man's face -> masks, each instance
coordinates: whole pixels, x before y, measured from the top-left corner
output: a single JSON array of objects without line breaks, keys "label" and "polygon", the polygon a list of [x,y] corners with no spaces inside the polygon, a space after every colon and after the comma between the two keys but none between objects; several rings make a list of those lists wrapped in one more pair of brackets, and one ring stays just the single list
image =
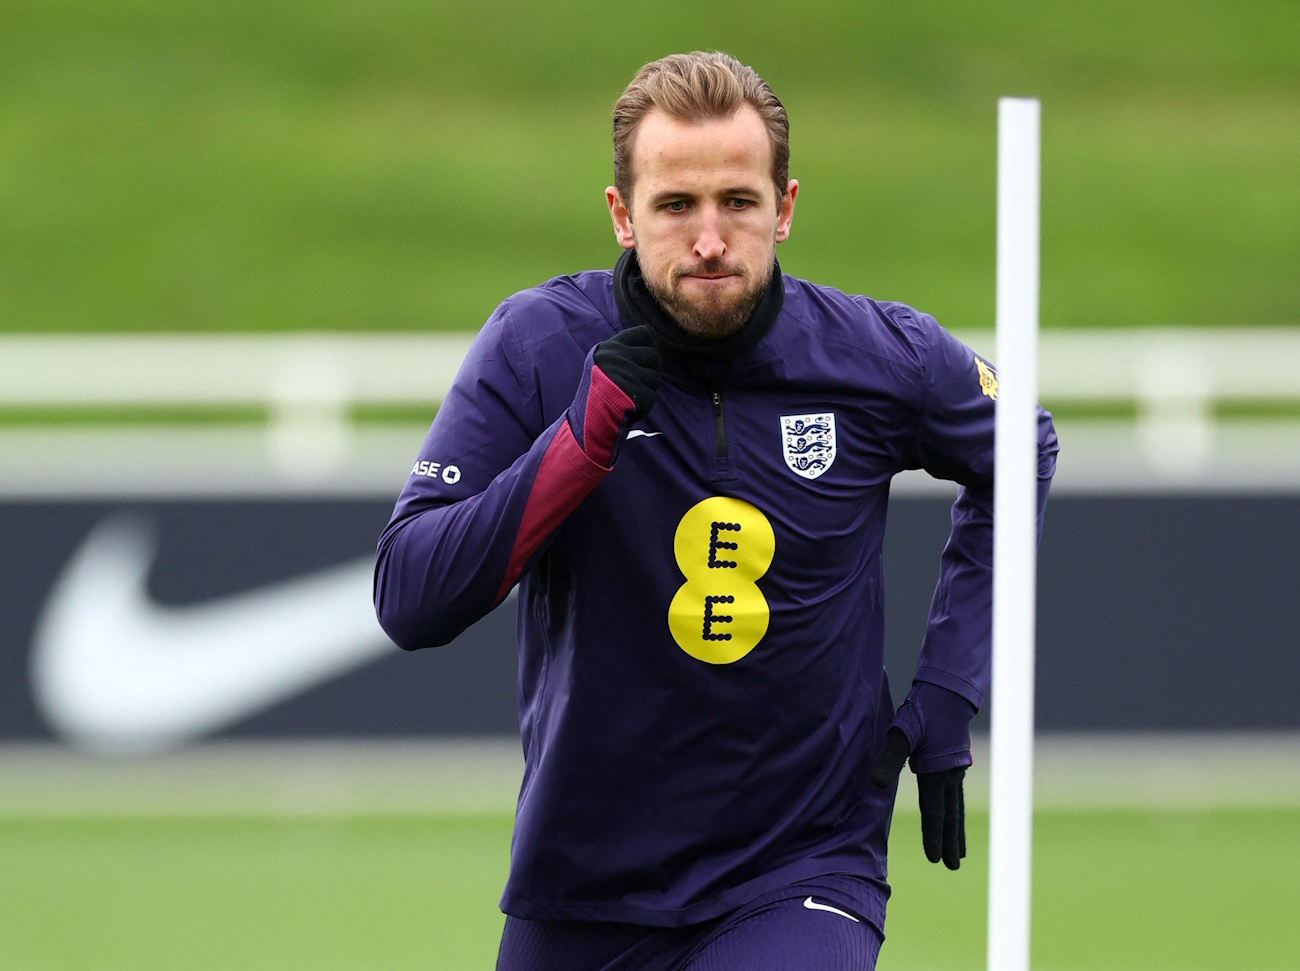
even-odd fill
[{"label": "man's face", "polygon": [[792,179],[779,201],[772,180],[772,149],[762,117],[747,105],[727,119],[685,123],[654,109],[642,119],[631,153],[633,183],[631,200],[624,200],[613,186],[605,192],[618,243],[626,249],[635,248],[643,276],[652,294],[687,332],[702,337],[723,337],[741,328],[771,279],[776,244],[788,238],[798,186]]}]

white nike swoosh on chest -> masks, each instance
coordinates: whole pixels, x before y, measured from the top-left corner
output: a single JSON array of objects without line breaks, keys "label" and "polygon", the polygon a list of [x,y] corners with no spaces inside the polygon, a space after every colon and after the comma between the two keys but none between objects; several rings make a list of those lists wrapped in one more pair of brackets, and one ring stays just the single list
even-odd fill
[{"label": "white nike swoosh on chest", "polygon": [[802,904],[806,909],[824,911],[836,914],[849,919],[855,922],[860,922],[858,918],[851,915],[833,906],[816,903],[810,895]]},{"label": "white nike swoosh on chest", "polygon": [[662,431],[648,431],[637,429],[631,429],[626,436],[628,439],[640,437],[653,437],[664,434]]},{"label": "white nike swoosh on chest", "polygon": [[328,679],[397,651],[378,625],[370,598],[373,561],[370,557],[308,575],[194,605],[164,606],[151,601],[145,586],[157,546],[155,530],[138,518],[116,517],[97,525],[58,577],[38,619],[33,638],[31,678],[34,698],[51,727],[71,740],[96,749],[129,752],[161,749],[219,729]]}]

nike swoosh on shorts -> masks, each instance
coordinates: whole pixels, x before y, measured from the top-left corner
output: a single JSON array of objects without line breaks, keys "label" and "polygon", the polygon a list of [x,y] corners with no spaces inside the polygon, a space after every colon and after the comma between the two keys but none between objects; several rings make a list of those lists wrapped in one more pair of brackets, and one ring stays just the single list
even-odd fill
[{"label": "nike swoosh on shorts", "polygon": [[830,912],[860,923],[859,919],[833,906],[816,903],[810,895],[804,900],[803,905],[806,909]]}]

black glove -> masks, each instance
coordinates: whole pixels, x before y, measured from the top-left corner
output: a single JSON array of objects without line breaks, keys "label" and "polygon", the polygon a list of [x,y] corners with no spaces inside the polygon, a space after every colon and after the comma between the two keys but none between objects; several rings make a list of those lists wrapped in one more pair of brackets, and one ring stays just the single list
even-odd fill
[{"label": "black glove", "polygon": [[645,417],[653,405],[661,377],[661,358],[657,336],[651,326],[639,325],[622,331],[597,345],[594,350],[594,363],[626,394],[633,399],[636,407],[630,416],[630,421],[635,422]]},{"label": "black glove", "polygon": [[592,461],[605,468],[612,467],[618,448],[632,423],[645,416],[653,405],[661,376],[661,358],[655,333],[647,324],[624,330],[597,345],[589,352],[575,398],[567,413],[568,424],[578,445]]},{"label": "black glove", "polygon": [[[935,864],[941,859],[950,870],[957,870],[966,854],[963,781],[965,766],[937,772],[916,774],[924,851],[928,860]],[[871,781],[877,788],[886,788],[896,780],[911,751],[906,735],[899,728],[891,727],[887,736],[885,747],[873,766],[870,776]]]},{"label": "black glove", "polygon": [[960,696],[935,685],[917,681],[886,735],[885,743],[870,772],[870,780],[877,788],[887,788],[896,781],[904,763],[910,759],[912,770],[916,774],[924,851],[928,860],[935,864],[941,859],[949,869],[956,870],[966,853],[963,780],[966,768],[971,764],[969,722],[975,711],[974,706]]}]

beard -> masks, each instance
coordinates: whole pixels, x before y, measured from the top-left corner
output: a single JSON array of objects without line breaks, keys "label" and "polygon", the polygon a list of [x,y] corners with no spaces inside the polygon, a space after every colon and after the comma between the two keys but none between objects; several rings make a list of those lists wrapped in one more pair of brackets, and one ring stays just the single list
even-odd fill
[{"label": "beard", "polygon": [[[666,284],[652,278],[643,272],[644,283],[653,297],[686,333],[696,337],[715,339],[729,336],[742,329],[769,285],[775,261],[767,263],[761,278],[753,278],[743,266],[732,265],[720,260],[708,260],[694,266],[674,270]],[[694,301],[683,293],[679,281],[694,274],[733,274],[739,276],[744,284],[743,289],[733,296],[706,295]]]}]

